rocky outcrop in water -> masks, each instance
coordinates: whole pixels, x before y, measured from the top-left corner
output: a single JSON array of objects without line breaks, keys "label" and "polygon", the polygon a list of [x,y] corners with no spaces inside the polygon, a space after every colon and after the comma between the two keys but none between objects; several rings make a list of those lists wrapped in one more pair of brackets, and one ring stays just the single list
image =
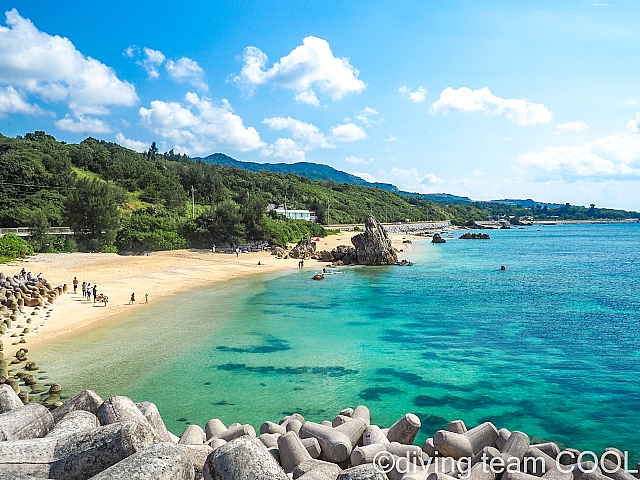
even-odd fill
[{"label": "rocky outcrop in water", "polygon": [[440,234],[436,233],[433,236],[432,242],[431,243],[437,244],[442,243],[446,243],[446,239],[442,238]]},{"label": "rocky outcrop in water", "polygon": [[459,239],[490,239],[490,235],[486,234],[476,233],[471,233],[467,232],[460,236]]},{"label": "rocky outcrop in water", "polygon": [[352,237],[351,241],[355,248],[356,259],[358,264],[365,265],[394,265],[397,261],[397,254],[384,228],[379,224],[371,214],[368,214],[365,222],[365,232]]}]

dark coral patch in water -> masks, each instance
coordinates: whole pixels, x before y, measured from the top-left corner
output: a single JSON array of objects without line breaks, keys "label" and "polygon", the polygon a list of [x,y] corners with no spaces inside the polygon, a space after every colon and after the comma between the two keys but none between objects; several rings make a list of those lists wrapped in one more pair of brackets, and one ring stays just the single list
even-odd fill
[{"label": "dark coral patch in water", "polygon": [[398,395],[402,393],[402,391],[394,387],[382,387],[379,386],[367,388],[363,390],[359,393],[359,397],[366,401],[382,401],[382,395]]},{"label": "dark coral patch in water", "polygon": [[291,349],[288,342],[284,340],[273,337],[268,337],[264,345],[258,345],[247,347],[240,347],[218,346],[215,348],[225,352],[242,353],[254,353],[263,354],[289,350]]},{"label": "dark coral patch in water", "polygon": [[291,375],[300,375],[307,374],[322,375],[330,377],[340,377],[348,375],[357,374],[359,370],[348,369],[341,366],[315,367],[287,367],[279,368],[272,366],[265,366],[255,367],[244,364],[240,364],[228,363],[230,364],[219,365],[217,368],[224,371],[236,371],[243,370],[248,372],[264,374]]},{"label": "dark coral patch in water", "polygon": [[421,419],[421,424],[420,431],[427,435],[433,435],[436,431],[441,430],[446,430],[448,425],[448,421],[446,418],[435,415],[424,413],[417,413],[416,415]]},{"label": "dark coral patch in water", "polygon": [[413,402],[416,407],[439,407],[448,406],[463,411],[486,407],[496,404],[495,398],[484,396],[474,396],[470,398],[465,398],[456,396],[448,395],[441,398],[436,398],[426,395],[421,395],[414,398]]}]

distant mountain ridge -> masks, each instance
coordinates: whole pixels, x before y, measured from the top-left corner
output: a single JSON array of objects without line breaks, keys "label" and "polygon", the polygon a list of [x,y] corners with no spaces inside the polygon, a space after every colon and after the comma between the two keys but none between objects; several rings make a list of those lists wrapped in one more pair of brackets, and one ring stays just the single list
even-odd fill
[{"label": "distant mountain ridge", "polygon": [[375,182],[369,182],[355,175],[344,172],[327,165],[308,162],[299,162],[291,164],[283,163],[261,163],[246,161],[240,161],[221,153],[216,153],[203,158],[194,158],[194,160],[201,160],[206,163],[238,168],[255,172],[266,171],[283,174],[292,174],[307,178],[313,181],[333,181],[337,183],[346,183],[369,187],[374,187],[393,192],[408,198],[419,198],[441,204],[467,204],[473,202],[470,198],[444,193],[424,194],[402,191],[392,184]]}]

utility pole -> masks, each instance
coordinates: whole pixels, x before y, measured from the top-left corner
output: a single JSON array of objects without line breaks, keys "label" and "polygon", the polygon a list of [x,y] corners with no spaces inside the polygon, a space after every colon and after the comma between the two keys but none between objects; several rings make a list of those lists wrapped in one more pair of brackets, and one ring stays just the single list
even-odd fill
[{"label": "utility pole", "polygon": [[355,227],[355,204],[356,203],[352,202],[353,212],[353,223]]},{"label": "utility pole", "polygon": [[193,186],[191,187],[192,199],[192,219],[196,218],[195,217],[195,199],[194,194],[195,190]]},{"label": "utility pole", "polygon": [[284,205],[285,215],[285,219],[287,216],[287,198],[285,194],[284,201]]},{"label": "utility pole", "polygon": [[330,225],[330,212],[329,207],[330,201],[331,200],[327,199],[327,225]]}]

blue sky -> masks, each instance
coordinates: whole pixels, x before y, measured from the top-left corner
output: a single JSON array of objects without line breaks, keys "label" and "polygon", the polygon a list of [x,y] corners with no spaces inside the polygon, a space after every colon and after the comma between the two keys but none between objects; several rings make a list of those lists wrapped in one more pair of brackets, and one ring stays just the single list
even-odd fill
[{"label": "blue sky", "polygon": [[640,3],[631,1],[530,1],[424,1],[400,2],[216,2],[194,1],[172,2],[0,2],[0,133],[10,137],[41,129],[64,141],[77,142],[90,135],[143,151],[152,140],[164,151],[172,149],[198,157],[220,151],[240,160],[264,162],[315,161],[411,191],[452,193],[477,199],[530,198],[543,201],[640,209],[640,18]]}]

